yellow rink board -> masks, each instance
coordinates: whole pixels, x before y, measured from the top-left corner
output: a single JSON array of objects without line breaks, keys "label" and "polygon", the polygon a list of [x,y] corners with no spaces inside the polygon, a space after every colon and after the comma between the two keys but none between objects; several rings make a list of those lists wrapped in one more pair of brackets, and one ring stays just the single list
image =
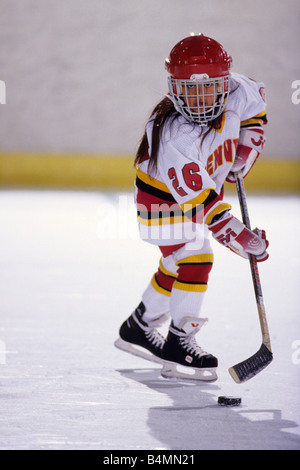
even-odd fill
[{"label": "yellow rink board", "polygon": [[[100,190],[105,189],[128,190],[133,189],[135,174],[133,166],[133,155],[118,155],[68,154],[60,154],[5,152],[0,152],[0,188],[34,188],[57,189],[85,189]],[[288,160],[263,156],[259,159],[247,177],[245,183],[247,191],[275,193],[287,193],[291,194],[300,193],[300,159]],[[226,190],[235,190],[235,185],[226,184]]]}]

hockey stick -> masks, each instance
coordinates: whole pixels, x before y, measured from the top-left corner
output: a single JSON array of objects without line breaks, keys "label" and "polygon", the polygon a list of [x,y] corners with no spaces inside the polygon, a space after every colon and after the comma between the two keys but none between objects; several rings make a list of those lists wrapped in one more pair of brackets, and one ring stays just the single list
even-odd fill
[{"label": "hockey stick", "polygon": [[[270,338],[266,315],[263,298],[259,274],[256,260],[254,256],[249,255],[249,259],[252,277],[256,300],[262,336],[262,344],[260,348],[253,356],[229,368],[229,372],[235,382],[240,383],[248,380],[263,370],[267,366],[269,365],[273,358],[271,347]],[[247,228],[251,229],[250,225],[243,177],[241,173],[236,173],[236,187],[242,215],[243,222]]]}]

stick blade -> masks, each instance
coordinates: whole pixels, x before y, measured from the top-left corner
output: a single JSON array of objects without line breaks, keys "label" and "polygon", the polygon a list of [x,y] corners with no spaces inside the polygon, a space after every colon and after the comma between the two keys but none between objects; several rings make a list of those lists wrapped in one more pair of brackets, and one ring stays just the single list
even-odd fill
[{"label": "stick blade", "polygon": [[246,381],[250,379],[256,375],[269,365],[273,359],[273,355],[271,351],[267,347],[264,343],[263,343],[258,351],[254,355],[247,359],[229,368],[229,372],[233,379],[237,383],[241,383]]}]

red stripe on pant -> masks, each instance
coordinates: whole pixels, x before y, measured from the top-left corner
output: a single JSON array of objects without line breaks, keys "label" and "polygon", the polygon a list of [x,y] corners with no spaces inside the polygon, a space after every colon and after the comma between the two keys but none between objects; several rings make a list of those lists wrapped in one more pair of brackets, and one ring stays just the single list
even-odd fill
[{"label": "red stripe on pant", "polygon": [[177,279],[184,282],[189,283],[196,283],[203,284],[203,283],[207,284],[209,278],[209,274],[212,268],[212,263],[199,263],[195,264],[183,264],[179,266]]},{"label": "red stripe on pant", "polygon": [[[194,263],[188,263],[184,264],[184,260],[181,260],[178,268],[177,275],[177,280],[186,283],[192,283],[207,284],[208,282],[210,272],[212,268],[212,262]],[[174,283],[176,275],[172,277],[165,274],[159,268],[155,276],[157,282],[159,286],[170,292]],[[176,245],[161,247],[159,247],[164,257],[168,256],[176,251],[181,248],[185,244]]]},{"label": "red stripe on pant", "polygon": [[173,284],[176,279],[176,275],[174,273],[174,277],[164,274],[159,268],[156,274],[155,275],[155,279],[158,285],[169,292],[171,292]]}]

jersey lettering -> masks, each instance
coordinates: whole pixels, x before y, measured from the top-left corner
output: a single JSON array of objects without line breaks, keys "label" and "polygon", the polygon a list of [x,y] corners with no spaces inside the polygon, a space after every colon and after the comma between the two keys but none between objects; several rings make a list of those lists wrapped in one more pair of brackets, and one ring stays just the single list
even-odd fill
[{"label": "jersey lettering", "polygon": [[221,145],[210,154],[207,160],[206,169],[209,175],[212,175],[216,171],[218,167],[222,165],[226,162],[231,163],[234,159],[235,153],[238,143],[238,138],[234,139],[228,139]]}]

